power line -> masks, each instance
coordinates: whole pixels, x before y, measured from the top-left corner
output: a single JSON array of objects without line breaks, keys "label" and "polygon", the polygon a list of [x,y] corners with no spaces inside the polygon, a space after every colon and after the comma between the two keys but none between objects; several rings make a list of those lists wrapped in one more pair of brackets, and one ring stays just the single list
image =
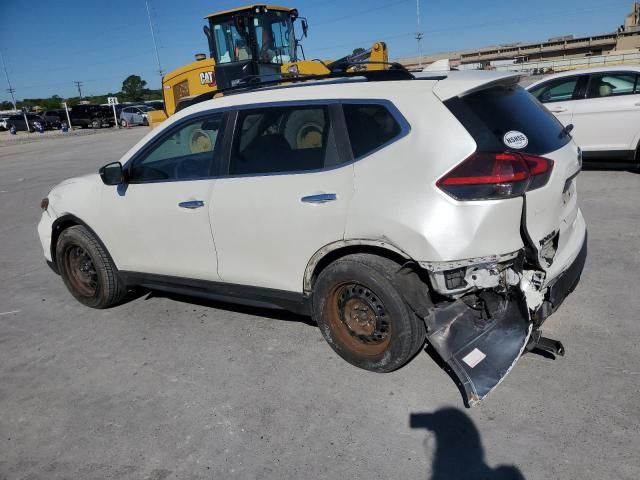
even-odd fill
[{"label": "power line", "polygon": [[330,19],[325,20],[318,22],[313,22],[313,26],[326,24],[330,23],[332,24],[346,20],[356,16],[360,16],[368,14],[391,7],[409,2],[413,0],[400,0],[396,1],[387,3],[360,11],[342,15],[337,19],[334,17]]},{"label": "power line", "polygon": [[[514,22],[528,23],[533,22],[539,22],[542,20],[556,20],[560,17],[564,18],[578,16],[598,11],[601,11],[602,6],[611,5],[618,5],[623,2],[619,0],[615,0],[602,5],[598,8],[594,8],[575,10],[565,10],[553,12],[549,12],[539,15],[530,15],[518,17],[505,18],[495,21],[472,24],[458,25],[448,27],[425,30],[424,33],[435,35],[452,31],[461,30],[468,30],[489,27],[496,24],[508,24]],[[345,48],[358,44],[376,41],[381,37],[374,39],[371,38],[367,39],[355,40],[351,42],[324,47],[320,49],[314,49],[314,52],[322,52]],[[388,36],[384,36],[385,41],[405,37],[412,37],[411,33],[399,33]]]}]

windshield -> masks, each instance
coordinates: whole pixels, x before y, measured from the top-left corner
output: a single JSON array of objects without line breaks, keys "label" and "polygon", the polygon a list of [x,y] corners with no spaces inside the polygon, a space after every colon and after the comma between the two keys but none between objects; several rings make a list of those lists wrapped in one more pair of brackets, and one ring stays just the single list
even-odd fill
[{"label": "windshield", "polygon": [[254,25],[256,32],[256,37],[260,61],[266,63],[284,64],[293,60],[295,49],[295,42],[292,23],[290,15],[286,12],[276,11],[270,11],[259,16],[254,19]]}]

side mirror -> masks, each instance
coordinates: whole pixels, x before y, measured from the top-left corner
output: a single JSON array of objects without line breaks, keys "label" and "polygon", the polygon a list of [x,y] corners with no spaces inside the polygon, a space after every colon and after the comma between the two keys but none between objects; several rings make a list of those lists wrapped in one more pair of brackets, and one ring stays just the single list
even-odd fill
[{"label": "side mirror", "polygon": [[306,19],[302,19],[301,22],[303,33],[303,35],[306,39],[308,32],[308,23]]},{"label": "side mirror", "polygon": [[124,181],[124,174],[122,164],[119,162],[114,162],[104,166],[99,169],[99,174],[104,184],[109,186],[122,184]]}]

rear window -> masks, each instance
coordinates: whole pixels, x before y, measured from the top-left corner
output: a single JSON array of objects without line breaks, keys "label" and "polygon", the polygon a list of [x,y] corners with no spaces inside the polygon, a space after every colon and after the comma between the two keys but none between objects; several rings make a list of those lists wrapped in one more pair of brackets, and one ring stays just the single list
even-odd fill
[{"label": "rear window", "polygon": [[374,104],[344,104],[343,108],[353,156],[356,160],[363,157],[387,144],[401,133],[401,127],[385,106]]},{"label": "rear window", "polygon": [[273,173],[293,173],[317,170],[338,164],[338,157],[330,123],[328,107],[324,106],[289,106],[243,110],[239,112],[237,121],[238,129],[234,140],[229,171],[230,175],[259,175]]},{"label": "rear window", "polygon": [[[509,150],[541,155],[560,149],[570,141],[570,135],[561,135],[563,126],[548,110],[523,88],[517,85],[495,86],[469,95],[448,100],[445,104],[472,135],[478,146],[479,151],[494,152]],[[509,132],[508,139],[523,133],[527,140],[519,143],[527,145],[517,149],[511,148],[505,143],[505,136]]]}]

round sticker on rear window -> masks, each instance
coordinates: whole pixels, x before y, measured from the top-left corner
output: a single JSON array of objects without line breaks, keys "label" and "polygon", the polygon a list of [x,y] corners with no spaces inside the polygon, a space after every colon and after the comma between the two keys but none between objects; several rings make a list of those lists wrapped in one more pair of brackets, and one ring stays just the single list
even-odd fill
[{"label": "round sticker on rear window", "polygon": [[515,149],[521,149],[525,148],[528,144],[528,140],[527,136],[523,133],[519,131],[509,131],[504,135],[503,140],[504,143],[507,147]]}]

